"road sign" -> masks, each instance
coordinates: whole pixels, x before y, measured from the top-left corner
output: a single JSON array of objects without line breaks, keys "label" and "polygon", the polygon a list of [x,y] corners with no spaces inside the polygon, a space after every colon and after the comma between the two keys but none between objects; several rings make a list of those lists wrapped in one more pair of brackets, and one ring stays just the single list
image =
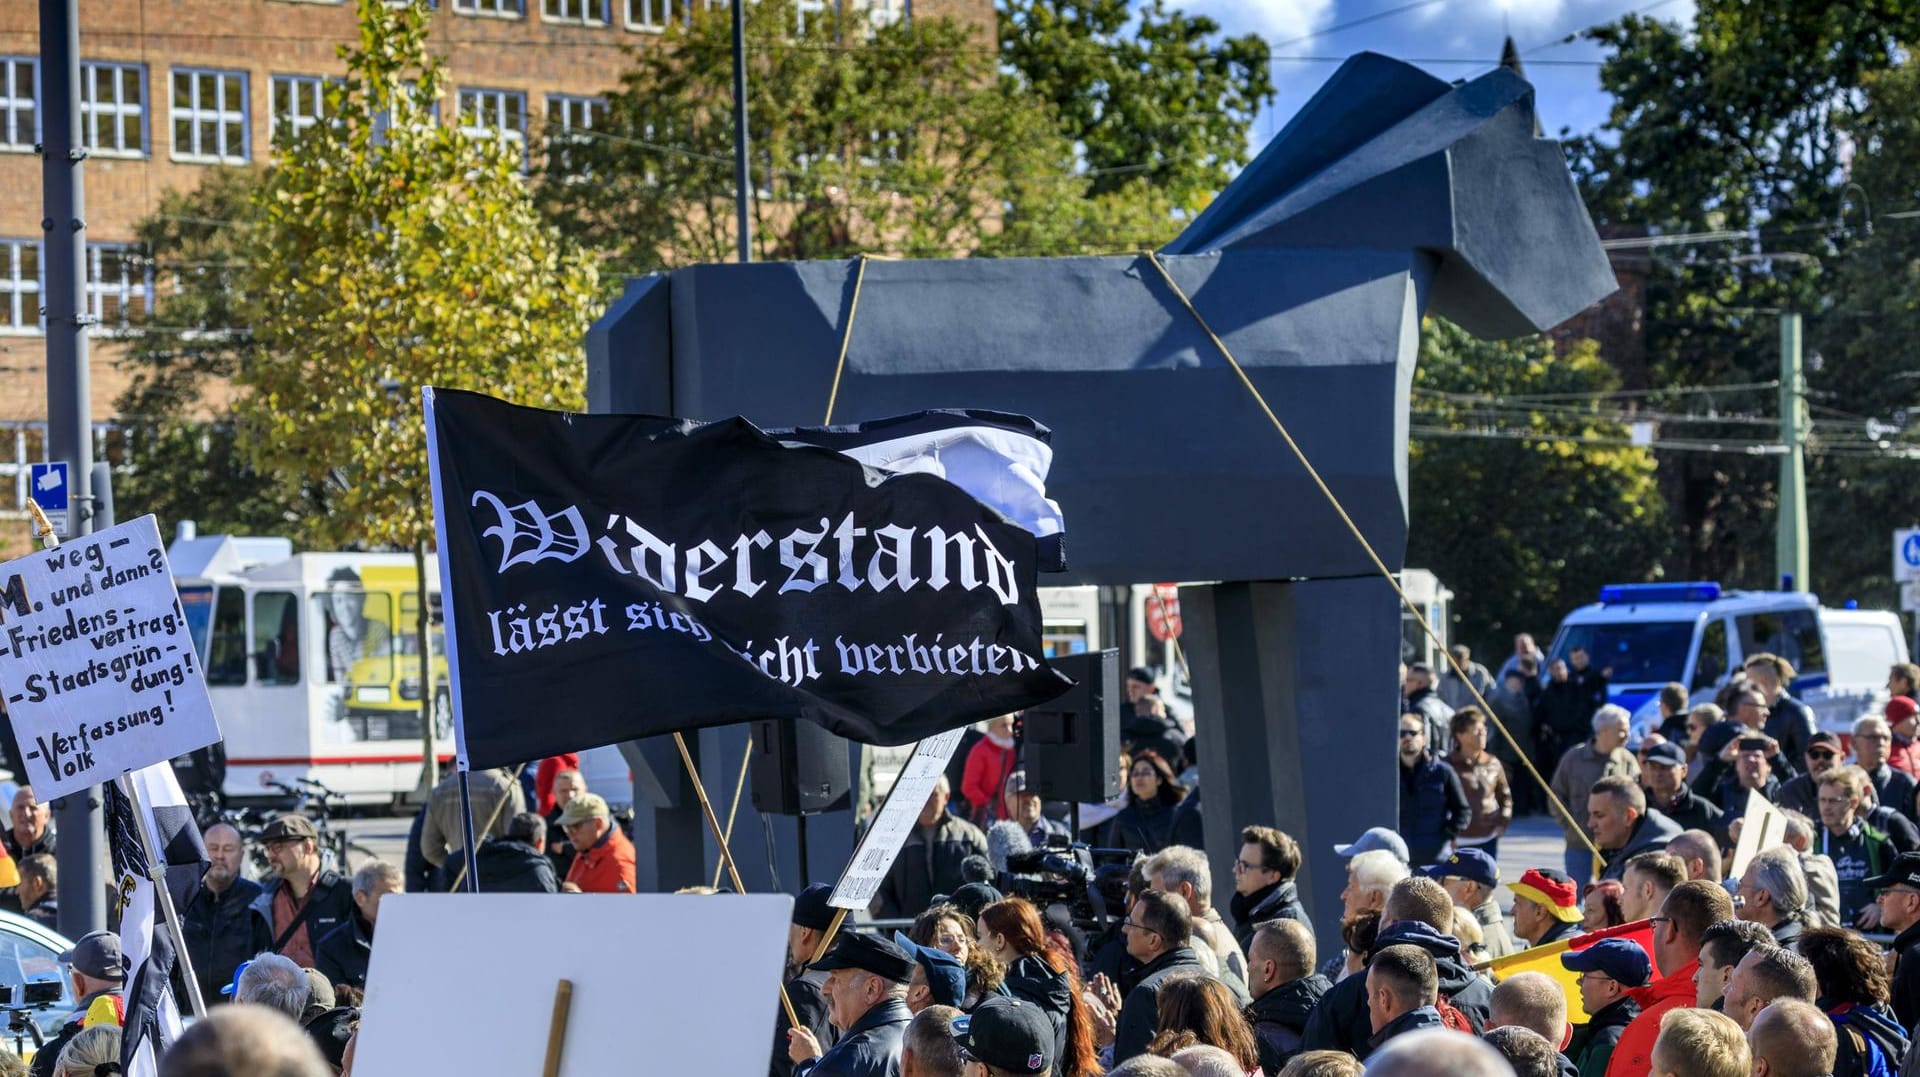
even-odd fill
[{"label": "road sign", "polygon": [[1149,632],[1156,639],[1163,642],[1180,637],[1183,631],[1183,622],[1179,602],[1177,585],[1155,584],[1153,593],[1145,600],[1145,611]]},{"label": "road sign", "polygon": [[1909,528],[1893,531],[1893,575],[1896,582],[1906,582],[1912,580],[1920,580],[1920,528]]},{"label": "road sign", "polygon": [[63,540],[72,537],[69,510],[71,489],[68,464],[64,461],[31,463],[30,468],[29,494],[46,514],[57,536]]},{"label": "road sign", "polygon": [[1909,612],[1920,612],[1920,579],[1901,583],[1901,610]]}]

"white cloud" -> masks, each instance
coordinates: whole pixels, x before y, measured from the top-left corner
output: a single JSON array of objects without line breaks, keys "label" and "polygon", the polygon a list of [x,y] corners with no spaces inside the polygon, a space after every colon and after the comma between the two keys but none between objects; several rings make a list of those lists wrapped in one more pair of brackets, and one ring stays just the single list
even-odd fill
[{"label": "white cloud", "polygon": [[[1231,32],[1255,32],[1276,43],[1306,37],[1332,24],[1336,9],[1336,0],[1192,0],[1180,6],[1212,16]],[[1294,48],[1310,47],[1312,43],[1304,42]]]}]

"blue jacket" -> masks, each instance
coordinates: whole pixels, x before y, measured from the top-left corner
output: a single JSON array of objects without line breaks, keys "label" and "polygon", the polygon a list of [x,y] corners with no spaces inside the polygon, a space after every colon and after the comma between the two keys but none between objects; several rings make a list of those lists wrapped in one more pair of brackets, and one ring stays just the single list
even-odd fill
[{"label": "blue jacket", "polygon": [[1429,749],[1410,767],[1403,764],[1399,767],[1400,788],[1399,833],[1406,840],[1412,865],[1418,866],[1434,862],[1441,847],[1462,832],[1471,823],[1472,811],[1458,775]]},{"label": "blue jacket", "polygon": [[1401,1015],[1388,1024],[1369,1040],[1369,1049],[1375,1050],[1397,1036],[1424,1029],[1445,1027],[1437,1008],[1429,1006],[1422,1006]]},{"label": "blue jacket", "polygon": [[[1476,1031],[1483,1030],[1490,1015],[1492,984],[1467,967],[1460,957],[1458,940],[1449,935],[1441,935],[1429,925],[1418,921],[1399,921],[1381,932],[1374,945],[1374,952],[1394,944],[1418,945],[1434,956],[1438,972],[1440,994],[1465,1015]],[[1366,995],[1366,975],[1361,971],[1337,982],[1318,1002],[1307,1020],[1301,1050],[1344,1050],[1363,1059],[1371,1049],[1372,1030]]]},{"label": "blue jacket", "polygon": [[843,1033],[838,1043],[818,1059],[798,1064],[794,1069],[794,1077],[900,1077],[904,1033],[913,1016],[902,999],[887,999],[877,1004]]}]

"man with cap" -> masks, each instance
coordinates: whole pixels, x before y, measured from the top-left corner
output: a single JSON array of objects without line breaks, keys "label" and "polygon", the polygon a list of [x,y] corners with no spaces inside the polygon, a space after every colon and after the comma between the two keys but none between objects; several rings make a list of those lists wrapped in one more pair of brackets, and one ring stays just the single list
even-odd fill
[{"label": "man with cap", "polygon": [[1891,989],[1891,1003],[1895,1016],[1902,1027],[1912,1029],[1920,1020],[1920,853],[1902,853],[1894,859],[1886,873],[1869,879],[1867,885],[1875,891],[1883,930],[1896,932],[1892,947],[1894,961]]},{"label": "man with cap", "polygon": [[1025,829],[1030,843],[1035,849],[1046,846],[1050,837],[1068,840],[1071,831],[1065,822],[1049,818],[1044,815],[1044,801],[1040,794],[1028,790],[1028,776],[1025,770],[1015,770],[1006,778],[1004,798],[1004,818],[1015,821]]},{"label": "man with cap", "polygon": [[561,812],[560,823],[577,854],[562,887],[563,892],[584,893],[636,893],[636,859],[634,846],[615,822],[607,802],[598,794],[586,793],[574,797]]},{"label": "man with cap", "polygon": [[268,952],[283,954],[303,968],[315,965],[315,944],[324,936],[351,918],[354,908],[350,883],[336,871],[322,869],[314,826],[305,816],[288,812],[271,820],[261,834],[272,876],[248,905],[252,919],[253,953]]},{"label": "man with cap", "polygon": [[839,1042],[825,1051],[811,1029],[791,1029],[787,1032],[789,1057],[795,1064],[794,1077],[899,1077],[905,1028],[913,1018],[904,998],[915,960],[892,941],[861,934],[843,934],[833,950],[811,968],[829,973],[823,991],[829,1006],[832,1025],[841,1030]]},{"label": "man with cap", "polygon": [[1411,867],[1407,844],[1396,831],[1388,827],[1371,827],[1352,843],[1334,845],[1335,854],[1350,859],[1362,853],[1380,850],[1391,851],[1402,865]]},{"label": "man with cap", "polygon": [[1561,954],[1561,963],[1566,969],[1579,974],[1578,986],[1583,1008],[1589,1016],[1586,1024],[1576,1026],[1565,1055],[1576,1063],[1581,1077],[1603,1077],[1623,1030],[1640,1012],[1638,1002],[1626,991],[1648,985],[1652,969],[1650,958],[1638,944],[1625,939],[1604,939],[1583,950]]},{"label": "man with cap", "polygon": [[1499,869],[1493,858],[1481,849],[1469,847],[1456,851],[1448,859],[1424,869],[1424,873],[1440,883],[1459,908],[1469,911],[1482,928],[1483,940],[1490,957],[1499,958],[1517,952],[1520,948],[1507,928],[1503,914],[1494,896],[1499,883]]},{"label": "man with cap", "polygon": [[976,1007],[972,1013],[953,1019],[954,1038],[961,1051],[964,1064],[962,1077],[1051,1077],[1054,1063],[1054,1033],[1047,1015],[1035,1004],[1011,998],[991,997]]},{"label": "man with cap", "polygon": [[1700,830],[1717,834],[1721,831],[1723,811],[1710,800],[1693,791],[1687,784],[1688,763],[1684,748],[1679,744],[1669,741],[1646,748],[1642,772],[1649,792],[1650,807],[1658,810],[1683,830]]},{"label": "man with cap", "polygon": [[893,937],[895,944],[912,956],[915,962],[908,984],[906,999],[908,1009],[916,1016],[930,1006],[963,1007],[967,989],[967,972],[958,959],[944,950],[914,943],[905,933],[895,931]]},{"label": "man with cap", "polygon": [[1583,915],[1575,882],[1566,873],[1551,869],[1528,869],[1519,881],[1508,885],[1515,895],[1513,906],[1514,930],[1527,949],[1578,935]]},{"label": "man with cap", "polygon": [[[790,926],[785,967],[786,993],[801,1024],[812,1032],[817,1043],[830,1047],[835,1041],[822,988],[829,974],[825,971],[812,970],[807,966],[832,923],[834,910],[828,903],[833,887],[822,883],[808,885],[795,900]],[[795,1065],[788,1054],[787,1030],[793,1026],[788,1021],[785,1008],[781,1007],[777,1015],[776,1032],[770,1070],[771,1077],[790,1077]]]},{"label": "man with cap", "polygon": [[59,956],[59,961],[67,967],[76,1004],[73,1013],[51,1040],[36,1051],[30,1077],[53,1077],[61,1050],[84,1029],[89,1012],[96,1001],[110,997],[117,1002],[124,987],[127,971],[118,936],[112,932],[96,931],[83,936],[72,948]]},{"label": "man with cap", "polygon": [[1782,809],[1798,811],[1812,818],[1818,818],[1818,785],[1824,775],[1842,762],[1843,753],[1840,738],[1832,732],[1820,731],[1810,737],[1802,757],[1798,762],[1804,769],[1796,776],[1781,783],[1774,805]]}]

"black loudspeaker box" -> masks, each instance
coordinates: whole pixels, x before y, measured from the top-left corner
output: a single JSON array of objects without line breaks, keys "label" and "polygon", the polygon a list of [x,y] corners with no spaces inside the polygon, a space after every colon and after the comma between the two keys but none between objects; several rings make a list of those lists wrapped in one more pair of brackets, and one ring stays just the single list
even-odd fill
[{"label": "black loudspeaker box", "polygon": [[1022,727],[1029,789],[1048,799],[1100,804],[1119,792],[1117,765],[1120,751],[1120,705],[1122,701],[1118,650],[1110,650],[1052,658],[1051,665],[1077,682],[1074,687],[1060,697],[1022,712]]},{"label": "black loudspeaker box", "polygon": [[849,787],[849,742],[806,720],[762,719],[751,723],[753,750],[750,768],[753,804],[758,811],[774,814],[805,815],[847,807]]}]

